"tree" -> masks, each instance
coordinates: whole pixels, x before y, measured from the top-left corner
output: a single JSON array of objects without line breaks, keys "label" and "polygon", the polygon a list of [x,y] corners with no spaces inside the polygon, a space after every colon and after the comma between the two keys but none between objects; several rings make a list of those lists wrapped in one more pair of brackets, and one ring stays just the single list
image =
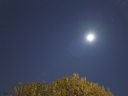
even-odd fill
[{"label": "tree", "polygon": [[79,75],[75,73],[74,72],[73,76],[67,76],[62,78],[55,81],[50,84],[49,85],[44,82],[42,83],[38,83],[32,82],[28,84],[24,84],[20,82],[18,86],[14,87],[13,91],[11,91],[11,96],[114,96],[112,92],[108,89],[106,92],[105,89],[102,85],[102,87],[97,84],[99,83],[88,82],[85,77],[83,78],[79,78]]},{"label": "tree", "polygon": [[6,96],[8,95],[8,92],[4,92],[3,95]]}]

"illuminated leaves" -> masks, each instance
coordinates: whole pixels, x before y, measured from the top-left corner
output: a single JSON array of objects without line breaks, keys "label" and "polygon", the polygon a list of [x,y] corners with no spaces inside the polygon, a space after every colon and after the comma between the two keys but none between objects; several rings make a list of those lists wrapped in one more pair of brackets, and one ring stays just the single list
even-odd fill
[{"label": "illuminated leaves", "polygon": [[102,86],[101,88],[97,83],[89,82],[85,79],[87,78],[79,78],[79,75],[75,73],[74,72],[73,76],[70,76],[64,77],[53,82],[49,85],[48,85],[44,82],[40,84],[41,83],[30,82],[32,83],[27,84],[23,84],[20,82],[18,86],[14,88],[13,92],[11,91],[12,96],[115,96],[110,92],[109,88],[107,92],[106,92],[104,87]]}]

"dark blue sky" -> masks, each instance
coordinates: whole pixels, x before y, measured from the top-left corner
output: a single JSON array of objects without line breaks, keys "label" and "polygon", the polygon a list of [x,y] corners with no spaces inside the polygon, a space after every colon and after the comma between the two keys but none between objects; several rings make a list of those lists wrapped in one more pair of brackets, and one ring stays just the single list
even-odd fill
[{"label": "dark blue sky", "polygon": [[[128,94],[128,36],[128,0],[64,0],[6,0],[1,0],[0,3],[0,53],[0,94],[3,94],[3,92],[8,91],[12,88],[17,85],[19,81],[26,83],[33,81],[37,82],[41,82],[45,80],[48,83],[52,83],[51,82],[64,76],[71,75],[75,72],[79,74],[82,77],[86,76],[88,81],[97,82],[101,85],[105,86],[105,88],[109,88],[113,92],[115,96],[127,96]],[[93,30],[95,34],[96,38],[92,43],[86,41],[85,37],[89,30]]]}]

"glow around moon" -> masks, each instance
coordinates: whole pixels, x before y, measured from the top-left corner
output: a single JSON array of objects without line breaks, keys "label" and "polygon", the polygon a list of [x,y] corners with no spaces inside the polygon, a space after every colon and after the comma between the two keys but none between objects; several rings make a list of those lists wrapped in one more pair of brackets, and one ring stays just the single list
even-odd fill
[{"label": "glow around moon", "polygon": [[92,42],[95,38],[94,34],[89,34],[86,36],[86,40],[90,42]]}]

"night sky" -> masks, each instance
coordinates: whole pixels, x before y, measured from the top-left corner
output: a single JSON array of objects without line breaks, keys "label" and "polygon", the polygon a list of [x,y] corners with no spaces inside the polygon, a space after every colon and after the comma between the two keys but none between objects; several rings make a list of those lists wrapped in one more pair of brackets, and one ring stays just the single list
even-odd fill
[{"label": "night sky", "polygon": [[[34,81],[39,82],[46,81],[47,84],[51,83],[51,82],[64,76],[69,76],[74,73],[78,73],[82,77],[86,77],[88,81],[98,82],[100,86],[105,86],[105,88],[109,88],[113,92],[115,96],[128,96],[128,32],[128,0],[0,0],[0,92],[1,96],[2,96],[3,92],[9,92],[12,87],[17,86],[19,81],[26,83]],[[90,32],[94,34],[95,38],[92,42],[87,41],[86,36]]]}]

